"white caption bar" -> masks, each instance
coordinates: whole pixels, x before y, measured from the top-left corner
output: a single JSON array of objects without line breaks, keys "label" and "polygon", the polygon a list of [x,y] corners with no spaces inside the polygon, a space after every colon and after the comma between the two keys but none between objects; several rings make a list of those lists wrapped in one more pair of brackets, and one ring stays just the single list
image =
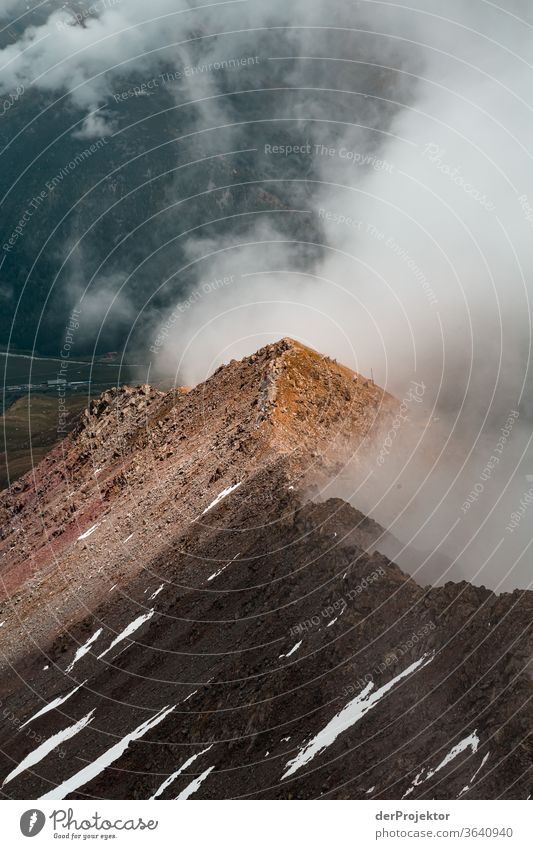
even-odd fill
[{"label": "white caption bar", "polygon": [[[68,840],[72,843],[129,847],[156,847],[176,845],[191,847],[215,846],[219,849],[267,849],[296,845],[311,849],[325,849],[337,845],[362,849],[372,846],[381,847],[483,847],[489,839],[491,846],[512,849],[525,849],[531,846],[530,818],[531,810],[527,801],[436,801],[390,802],[368,801],[194,801],[190,804],[182,804],[178,801],[67,801],[57,803],[44,801],[31,802],[3,801],[2,808],[3,840],[6,846],[57,847]],[[35,844],[28,844],[28,837],[35,837]]]}]

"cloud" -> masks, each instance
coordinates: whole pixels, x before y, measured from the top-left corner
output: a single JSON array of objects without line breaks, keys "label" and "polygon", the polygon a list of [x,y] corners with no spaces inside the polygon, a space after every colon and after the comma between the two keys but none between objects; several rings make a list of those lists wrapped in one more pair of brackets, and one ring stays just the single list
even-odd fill
[{"label": "cloud", "polygon": [[[112,80],[120,75],[147,70],[172,59],[171,45],[179,30],[178,22],[188,10],[187,4],[164,0],[153,0],[148,13],[145,5],[133,0],[102,0],[88,5],[76,16],[65,8],[57,9],[41,24],[28,26],[17,41],[0,50],[0,65],[2,69],[1,89],[7,93],[21,84],[54,93],[67,92],[72,103],[79,108],[92,110],[102,105],[112,92]],[[94,125],[95,132],[101,128]]]},{"label": "cloud", "polygon": [[[298,56],[308,56],[290,67],[290,83],[301,88],[291,142],[300,145],[310,141],[312,152],[304,155],[313,184],[308,219],[322,229],[323,247],[312,269],[297,245],[284,245],[284,227],[260,223],[247,233],[248,248],[211,243],[201,271],[209,276],[228,264],[247,271],[237,284],[193,303],[167,353],[169,366],[188,382],[201,380],[221,362],[247,353],[287,333],[369,374],[400,398],[411,378],[424,382],[426,421],[439,420],[417,455],[376,477],[378,488],[368,492],[365,505],[415,547],[432,550],[441,540],[450,563],[459,555],[459,565],[451,566],[450,577],[466,575],[493,585],[515,586],[528,580],[523,550],[528,541],[527,531],[506,534],[507,519],[520,502],[533,461],[530,442],[533,386],[529,364],[531,336],[533,190],[532,67],[529,60],[532,24],[518,17],[531,11],[520,2],[503,10],[459,1],[444,6],[435,0],[418,8],[364,3],[352,25],[378,34],[361,39],[340,33],[335,53],[331,33],[304,32]],[[497,469],[483,484],[483,497],[464,514],[459,510],[488,463],[511,411],[521,412]],[[368,78],[357,66],[368,62],[370,53],[374,64]],[[313,5],[313,10],[327,26],[327,10]],[[279,156],[280,176],[290,160]],[[436,446],[444,453],[432,469]]]},{"label": "cloud", "polygon": [[[3,91],[10,92],[19,84],[68,97],[68,102],[83,111],[82,137],[112,132],[117,118],[108,105],[115,88],[125,80],[145,80],[169,66],[178,69],[245,53],[261,56],[253,77],[228,83],[224,73],[182,74],[169,89],[177,105],[191,102],[189,130],[233,125],[208,136],[215,153],[239,146],[257,149],[257,191],[272,192],[272,201],[259,207],[257,196],[239,186],[227,192],[241,212],[261,212],[250,225],[236,224],[187,242],[190,283],[179,295],[171,285],[174,268],[161,274],[167,309],[161,320],[147,319],[145,355],[160,370],[183,382],[199,382],[222,362],[285,335],[294,336],[369,375],[400,397],[412,378],[424,382],[426,419],[438,419],[444,458],[429,475],[423,454],[378,479],[378,490],[368,493],[367,508],[423,549],[446,537],[446,553],[472,575],[480,565],[492,586],[515,561],[527,540],[522,529],[495,555],[533,460],[528,440],[533,416],[533,389],[529,364],[533,262],[530,248],[533,222],[533,71],[529,56],[533,31],[529,3],[514,0],[503,9],[485,2],[428,0],[403,3],[248,2],[195,10],[171,0],[109,2],[74,25],[65,23],[66,12],[57,8],[43,24],[27,27],[19,40],[0,51]],[[521,412],[499,468],[466,518],[456,511],[478,479],[511,410]],[[265,144],[310,145],[308,154],[265,154]],[[485,525],[487,514],[500,498],[495,520]],[[128,299],[116,316],[129,316],[133,308]],[[101,283],[105,292],[114,291],[117,277]],[[250,89],[245,95],[227,96],[232,87]],[[172,319],[172,334],[160,331]],[[524,583],[524,565],[514,567]]]},{"label": "cloud", "polygon": [[0,16],[6,16],[13,10],[20,6],[19,0],[0,0]]},{"label": "cloud", "polygon": [[81,127],[73,133],[73,137],[82,139],[103,138],[110,135],[114,132],[115,126],[114,122],[104,115],[93,112],[86,116],[82,123]]}]

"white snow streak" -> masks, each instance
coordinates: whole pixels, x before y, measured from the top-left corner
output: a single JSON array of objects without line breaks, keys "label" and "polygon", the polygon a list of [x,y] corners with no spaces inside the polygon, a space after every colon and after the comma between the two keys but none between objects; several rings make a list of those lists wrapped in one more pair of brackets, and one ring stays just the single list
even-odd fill
[{"label": "white snow streak", "polygon": [[184,703],[189,700],[193,696],[198,693],[198,688],[191,693],[184,699],[183,698],[183,703]]},{"label": "white snow streak", "polygon": [[[424,770],[419,772],[411,785],[404,794],[402,798],[405,798],[413,792],[416,787],[432,778],[433,776],[446,766],[465,750],[470,748],[473,754],[477,751],[480,742],[476,730],[466,737],[453,747],[435,769],[430,769],[424,776]],[[463,792],[469,788],[464,788]]]},{"label": "white snow streak", "polygon": [[57,787],[40,797],[43,800],[61,800],[92,780],[110,765],[120,758],[127,749],[130,743],[139,739],[165,719],[168,714],[174,709],[175,705],[170,707],[166,706],[159,711],[155,716],[143,723],[104,753],[92,763],[82,769]]},{"label": "white snow streak", "polygon": [[460,754],[468,748],[471,748],[472,753],[476,753],[480,742],[476,731],[473,732],[454,746],[441,762],[434,770],[430,770],[427,775],[423,780],[426,781],[432,777]]},{"label": "white snow streak", "polygon": [[232,492],[240,486],[242,482],[236,484],[228,487],[221,492],[211,503],[207,508],[205,508],[201,514],[203,516],[217,505],[223,500]]},{"label": "white snow streak", "polygon": [[238,552],[235,556],[217,571],[208,577],[207,581],[212,581],[213,579],[217,577],[239,556],[240,552]]},{"label": "white snow streak", "polygon": [[89,537],[98,527],[100,523],[97,523],[91,527],[77,538],[77,541],[83,540]]},{"label": "white snow streak", "polygon": [[295,757],[286,764],[287,769],[283,775],[282,780],[299,770],[317,755],[334,742],[340,734],[355,724],[368,712],[401,680],[431,662],[435,654],[426,654],[382,687],[373,693],[374,684],[373,680],[352,700],[314,737],[305,745]]},{"label": "white snow streak", "polygon": [[164,583],[157,588],[151,596],[149,596],[149,600],[152,600],[156,598],[158,594],[162,591],[165,585]]},{"label": "white snow streak", "polygon": [[213,744],[199,752],[193,755],[187,760],[172,774],[165,779],[165,780],[150,798],[151,801],[159,797],[174,780],[184,771],[199,757],[207,752],[211,749]]},{"label": "white snow streak", "polygon": [[192,781],[176,798],[178,800],[186,800],[194,793],[198,790],[200,786],[203,782],[208,776],[214,768],[214,766],[212,766],[206,770],[199,776]]},{"label": "white snow streak", "polygon": [[469,784],[464,787],[460,792],[459,797],[460,797],[470,790],[476,778],[486,763],[490,755],[489,751],[484,757],[480,765],[471,778]]},{"label": "white snow streak", "polygon": [[42,760],[54,749],[61,744],[65,742],[87,726],[93,720],[94,709],[93,709],[76,723],[57,733],[44,742],[36,749],[27,755],[23,760],[3,781],[2,787],[22,772],[38,763]]},{"label": "white snow streak", "polygon": [[66,695],[61,697],[58,697],[49,703],[45,704],[45,706],[19,726],[19,730],[23,728],[31,722],[50,711],[62,705],[76,693],[86,682],[86,681],[76,687]]},{"label": "white snow streak", "polygon": [[298,650],[300,646],[301,646],[303,641],[299,640],[286,654],[281,654],[280,653],[279,658],[289,657]]},{"label": "white snow streak", "polygon": [[102,658],[107,654],[118,644],[135,632],[154,615],[154,611],[153,609],[146,614],[140,616],[128,625],[113,641],[109,647],[98,656],[98,660]]},{"label": "white snow streak", "polygon": [[89,652],[91,646],[98,638],[102,632],[102,628],[99,628],[82,646],[78,648],[73,659],[71,663],[66,670],[67,674],[71,672],[75,664],[83,657]]}]

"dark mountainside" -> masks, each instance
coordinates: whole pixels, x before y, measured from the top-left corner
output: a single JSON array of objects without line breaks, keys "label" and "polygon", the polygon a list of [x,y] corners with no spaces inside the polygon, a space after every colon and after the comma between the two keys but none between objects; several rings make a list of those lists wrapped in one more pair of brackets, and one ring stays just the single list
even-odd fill
[{"label": "dark mountainside", "polygon": [[365,798],[527,798],[531,792],[531,680],[526,669],[531,655],[532,592],[499,594],[465,583],[423,588],[377,550],[388,534],[373,521],[339,499],[320,500],[321,487],[350,464],[351,475],[377,449],[398,403],[368,380],[287,338],[241,361],[229,363],[196,388],[163,393],[146,386],[109,391],[92,403],[74,432],[0,498],[2,598],[0,616],[2,726],[0,776],[4,798]]}]

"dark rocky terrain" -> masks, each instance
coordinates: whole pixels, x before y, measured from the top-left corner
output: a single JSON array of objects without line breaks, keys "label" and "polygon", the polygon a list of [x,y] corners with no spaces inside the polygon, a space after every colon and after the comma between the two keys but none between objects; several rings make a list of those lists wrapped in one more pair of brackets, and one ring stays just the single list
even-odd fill
[{"label": "dark rocky terrain", "polygon": [[397,408],[396,401],[371,382],[291,340],[283,340],[240,362],[230,362],[197,388],[161,393],[147,386],[106,392],[81,418],[77,429],[36,467],[1,496],[2,535],[0,557],[3,594],[0,615],[1,678],[0,778],[4,798],[241,798],[527,798],[531,792],[531,679],[526,670],[531,653],[532,592],[500,594],[465,583],[423,588],[379,551],[387,531],[340,499],[321,500],[320,488],[347,467],[354,476],[378,444]]}]

